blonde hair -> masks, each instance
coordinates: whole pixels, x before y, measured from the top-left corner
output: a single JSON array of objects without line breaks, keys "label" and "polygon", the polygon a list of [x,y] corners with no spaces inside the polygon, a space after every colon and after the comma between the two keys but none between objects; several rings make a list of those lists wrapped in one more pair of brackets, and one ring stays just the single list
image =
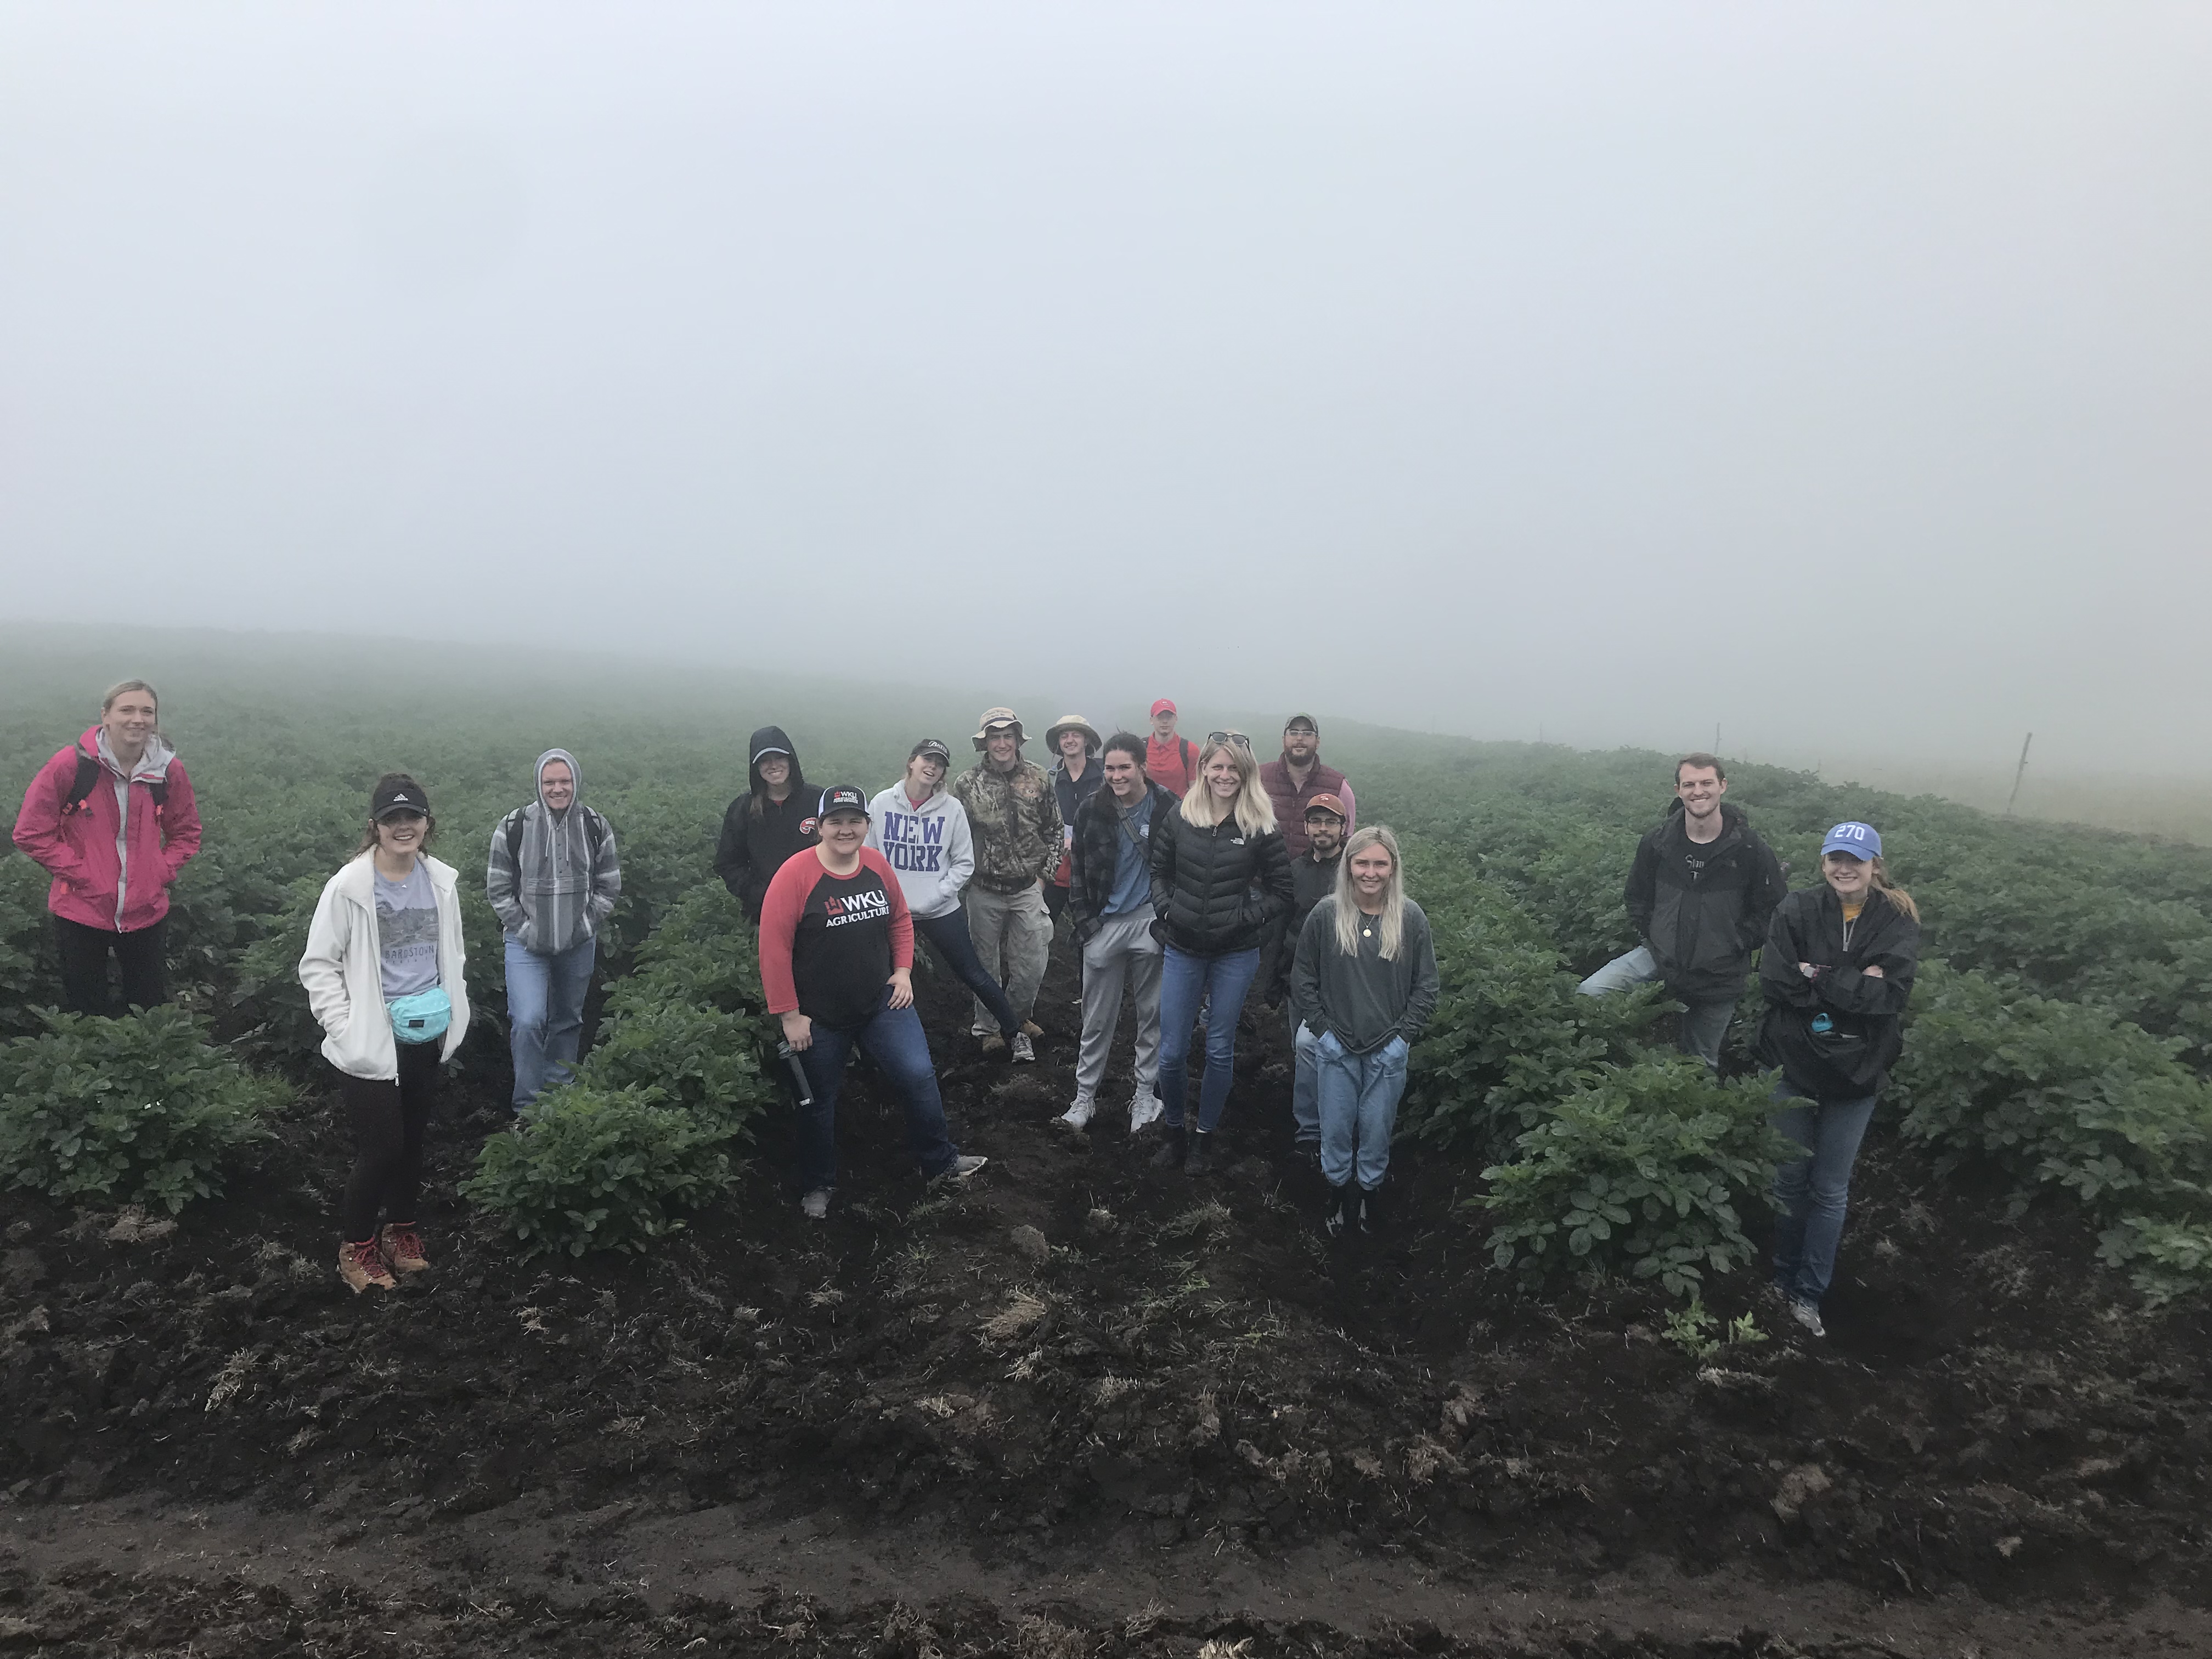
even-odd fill
[{"label": "blonde hair", "polygon": [[1232,811],[1238,827],[1248,837],[1275,832],[1278,827],[1271,800],[1259,778],[1259,763],[1249,747],[1224,742],[1208,741],[1200,751],[1197,763],[1198,775],[1186,791],[1180,810],[1184,820],[1200,828],[1217,828],[1223,816],[1205,773],[1215,754],[1228,755],[1238,773],[1241,786]]},{"label": "blonde hair", "polygon": [[133,678],[125,680],[113,684],[105,692],[101,703],[101,712],[103,715],[109,712],[117,698],[127,692],[142,691],[152,697],[156,705],[157,717],[160,700],[158,692],[149,683],[142,679]]},{"label": "blonde hair", "polygon": [[1871,860],[1870,885],[1874,890],[1880,893],[1893,905],[1917,924],[1920,919],[1917,905],[1906,890],[1893,884],[1889,879],[1882,859],[1877,854]]},{"label": "blonde hair", "polygon": [[1361,912],[1352,879],[1352,863],[1355,854],[1379,845],[1390,857],[1392,867],[1377,921],[1380,957],[1395,962],[1402,947],[1405,899],[1402,860],[1397,839],[1387,825],[1364,825],[1352,835],[1340,856],[1334,889],[1334,931],[1338,950],[1346,956],[1358,956]]}]

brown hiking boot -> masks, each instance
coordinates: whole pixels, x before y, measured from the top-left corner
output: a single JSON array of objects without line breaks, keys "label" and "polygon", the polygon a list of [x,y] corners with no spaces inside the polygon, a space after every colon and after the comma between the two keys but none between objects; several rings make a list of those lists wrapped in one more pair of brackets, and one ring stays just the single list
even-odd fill
[{"label": "brown hiking boot", "polygon": [[1006,1053],[1009,1045],[1007,1038],[1003,1035],[995,1031],[988,1034],[982,1037],[981,1046],[981,1053],[987,1056],[993,1056]]},{"label": "brown hiking boot", "polygon": [[1024,1019],[1020,1029],[1020,1034],[1033,1040],[1042,1037],[1044,1034],[1042,1029],[1032,1019]]},{"label": "brown hiking boot", "polygon": [[382,1260],[394,1273],[409,1274],[428,1271],[430,1265],[423,1250],[419,1236],[412,1224],[392,1223],[383,1228],[379,1241]]},{"label": "brown hiking boot", "polygon": [[357,1294],[372,1288],[388,1291],[396,1288],[396,1281],[386,1266],[376,1237],[357,1242],[342,1243],[338,1260],[338,1271],[342,1280]]}]

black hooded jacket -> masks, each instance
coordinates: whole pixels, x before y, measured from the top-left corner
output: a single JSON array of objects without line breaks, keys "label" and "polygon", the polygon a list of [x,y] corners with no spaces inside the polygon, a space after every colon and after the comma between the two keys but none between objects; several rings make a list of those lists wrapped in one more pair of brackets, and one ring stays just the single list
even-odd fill
[{"label": "black hooded jacket", "polygon": [[[781,728],[770,725],[754,731],[749,741],[750,791],[733,800],[725,813],[714,862],[715,871],[752,921],[758,923],[769,884],[787,858],[817,842],[815,795],[806,787],[795,750]],[[791,755],[791,792],[781,804],[771,799],[759,769],[763,750],[781,750]]]},{"label": "black hooded jacket", "polygon": [[[1847,931],[1838,896],[1824,884],[1789,894],[1774,914],[1760,963],[1759,985],[1766,1006],[1759,1033],[1759,1051],[1769,1064],[1778,1065],[1790,1085],[1817,1101],[1852,1100],[1880,1093],[1903,1043],[1902,1018],[1917,970],[1919,924],[1886,897],[1872,895]],[[1812,963],[1816,974],[1808,978],[1799,963]],[[1879,976],[1863,971],[1879,966]]]},{"label": "black hooded jacket", "polygon": [[1192,956],[1222,956],[1259,946],[1270,922],[1291,909],[1294,891],[1287,851],[1279,830],[1249,837],[1231,816],[1210,830],[1191,823],[1177,805],[1163,823],[1155,823],[1151,838],[1151,894],[1162,940]]},{"label": "black hooded jacket", "polygon": [[1626,907],[1632,924],[1652,952],[1668,991],[1686,1002],[1737,998],[1743,990],[1752,953],[1765,939],[1771,918],[1787,890],[1779,862],[1739,808],[1721,805],[1722,832],[1715,842],[1701,845],[1689,839],[1679,800],[1663,822],[1640,842],[1626,886]]}]

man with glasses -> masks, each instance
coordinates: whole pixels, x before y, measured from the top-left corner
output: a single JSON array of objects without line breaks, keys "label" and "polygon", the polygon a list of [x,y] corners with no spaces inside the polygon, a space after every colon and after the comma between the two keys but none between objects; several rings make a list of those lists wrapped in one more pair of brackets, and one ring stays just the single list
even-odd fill
[{"label": "man with glasses", "polygon": [[1304,822],[1314,798],[1324,794],[1335,796],[1342,807],[1342,838],[1347,838],[1357,826],[1355,795],[1344,774],[1319,762],[1317,724],[1310,714],[1295,714],[1284,727],[1282,757],[1261,766],[1260,779],[1269,797],[1293,864],[1308,855],[1309,844]]}]

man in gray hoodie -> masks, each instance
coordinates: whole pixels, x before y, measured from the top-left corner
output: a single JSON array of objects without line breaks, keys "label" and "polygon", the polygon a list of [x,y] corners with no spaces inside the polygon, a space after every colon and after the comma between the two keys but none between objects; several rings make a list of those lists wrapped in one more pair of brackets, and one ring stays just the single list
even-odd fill
[{"label": "man in gray hoodie", "polygon": [[615,836],[604,817],[581,804],[581,769],[570,752],[556,747],[539,756],[535,770],[537,799],[504,817],[492,835],[487,878],[487,896],[505,932],[505,960],[514,1077],[513,1103],[518,1112],[529,1106],[545,1086],[565,1079],[577,1060],[583,1009],[595,962],[598,930],[617,901],[622,884]]}]

